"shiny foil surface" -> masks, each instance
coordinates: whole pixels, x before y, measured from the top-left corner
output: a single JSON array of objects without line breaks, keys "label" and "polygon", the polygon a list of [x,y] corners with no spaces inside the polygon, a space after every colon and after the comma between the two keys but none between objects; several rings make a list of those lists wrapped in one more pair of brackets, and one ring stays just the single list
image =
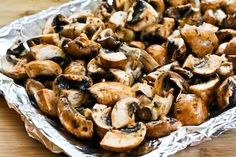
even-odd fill
[{"label": "shiny foil surface", "polygon": [[[107,152],[99,148],[99,142],[95,141],[84,141],[66,132],[57,120],[53,120],[44,115],[30,100],[26,92],[24,87],[18,85],[10,78],[0,73],[0,90],[4,96],[9,107],[17,111],[21,115],[23,122],[24,120],[26,130],[29,136],[39,141],[43,144],[50,150],[55,153],[59,153],[63,152],[69,156],[78,157],[103,156],[119,156],[120,154]],[[141,146],[130,152],[121,154],[125,156],[140,156],[142,155],[146,157],[165,157],[175,153],[189,146],[198,144],[205,140],[219,135],[230,128],[236,128],[236,107],[226,111],[214,118],[209,119],[204,123],[198,126],[193,126],[183,127],[167,136],[156,140],[145,141]],[[99,2],[98,0],[76,0],[55,8],[50,8],[37,14],[19,19],[0,29],[0,57],[4,57],[7,49],[17,41],[25,41],[28,39],[41,34],[45,23],[48,18],[59,13],[66,15],[70,15],[74,12],[81,10],[93,10],[98,6]],[[0,64],[0,70],[2,66],[2,61]]]}]

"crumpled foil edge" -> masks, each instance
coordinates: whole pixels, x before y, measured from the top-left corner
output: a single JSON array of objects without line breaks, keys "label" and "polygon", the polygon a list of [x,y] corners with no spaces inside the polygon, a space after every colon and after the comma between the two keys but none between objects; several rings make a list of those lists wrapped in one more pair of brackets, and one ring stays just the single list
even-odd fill
[{"label": "crumpled foil edge", "polygon": [[[85,157],[99,156],[99,154],[91,154],[83,152],[78,146],[74,145],[56,129],[47,117],[43,115],[40,111],[33,107],[27,94],[24,88],[14,83],[12,79],[0,73],[0,90],[4,96],[9,107],[12,108],[21,115],[23,121],[24,121],[26,130],[29,136],[39,141],[47,147],[51,151],[55,153],[59,153],[63,152],[69,156],[80,157],[87,156]],[[198,144],[212,137],[216,137],[227,130],[232,128],[236,128],[236,107],[224,112],[218,116],[210,119],[204,123],[198,126],[191,126],[183,127],[167,136],[159,139],[155,150],[143,156],[146,157],[165,157],[175,153],[189,146]],[[19,40],[24,41],[37,35],[41,34],[43,26],[47,18],[51,16],[62,12],[66,15],[74,12],[79,9],[82,10],[90,10],[98,5],[98,0],[76,0],[57,7],[53,7],[31,16],[25,17],[15,21],[8,25],[0,29],[0,57],[6,54],[6,50],[16,41]],[[3,64],[0,63],[0,70]]]}]

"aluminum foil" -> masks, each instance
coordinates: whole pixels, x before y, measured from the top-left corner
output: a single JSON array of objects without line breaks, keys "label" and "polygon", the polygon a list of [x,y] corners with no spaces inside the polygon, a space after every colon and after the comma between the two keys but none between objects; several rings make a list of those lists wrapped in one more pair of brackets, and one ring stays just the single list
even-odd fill
[{"label": "aluminum foil", "polygon": [[[23,122],[24,120],[26,130],[30,137],[36,139],[46,146],[50,150],[55,153],[59,153],[63,152],[69,156],[77,157],[102,156],[115,156],[121,154],[113,154],[102,150],[92,141],[83,141],[73,136],[65,131],[58,121],[50,119],[38,110],[31,102],[24,88],[14,83],[12,79],[0,73],[0,89],[6,100],[9,107],[17,111],[21,115]],[[198,144],[205,140],[215,136],[218,136],[225,131],[232,128],[236,128],[236,107],[235,107],[213,118],[198,126],[193,126],[183,127],[180,129],[163,138],[156,140],[145,141],[141,146],[133,151],[122,155],[136,156],[141,155],[149,157],[164,157],[175,153],[189,146]],[[37,14],[19,19],[0,29],[0,57],[2,57],[6,54],[6,50],[15,42],[19,40],[24,41],[42,33],[42,29],[47,18],[56,14],[61,13],[68,15],[79,10],[92,10],[99,4],[99,0],[76,0],[55,8],[50,8]],[[2,63],[0,63],[0,68],[2,67]]]}]

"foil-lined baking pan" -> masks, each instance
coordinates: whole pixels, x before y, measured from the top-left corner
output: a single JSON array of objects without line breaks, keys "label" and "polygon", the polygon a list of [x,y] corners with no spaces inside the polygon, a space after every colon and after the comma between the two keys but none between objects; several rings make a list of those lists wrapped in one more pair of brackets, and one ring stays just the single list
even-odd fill
[{"label": "foil-lined baking pan", "polygon": [[[63,152],[69,156],[77,157],[102,156],[115,156],[120,154],[106,152],[102,150],[92,141],[85,141],[78,139],[65,131],[58,121],[48,118],[33,105],[28,96],[25,90],[22,86],[18,85],[10,78],[0,73],[0,91],[4,96],[9,107],[17,111],[21,115],[23,122],[24,120],[26,130],[29,136],[39,141],[43,144],[50,150],[55,153],[59,153]],[[206,139],[216,136],[218,136],[225,131],[232,128],[236,128],[236,106],[235,108],[230,109],[198,126],[193,126],[183,127],[167,136],[156,140],[145,141],[140,147],[128,153],[121,155],[134,156],[142,155],[149,157],[164,157],[175,153],[185,148],[190,145],[198,144]],[[6,51],[11,45],[20,40],[24,42],[28,39],[41,34],[45,23],[48,18],[59,13],[63,13],[65,15],[69,15],[79,10],[93,10],[98,6],[99,2],[98,0],[75,0],[58,7],[48,9],[34,15],[22,18],[13,22],[10,24],[0,29],[0,57],[3,57],[6,53]],[[2,62],[0,62],[0,70],[2,66]]]}]

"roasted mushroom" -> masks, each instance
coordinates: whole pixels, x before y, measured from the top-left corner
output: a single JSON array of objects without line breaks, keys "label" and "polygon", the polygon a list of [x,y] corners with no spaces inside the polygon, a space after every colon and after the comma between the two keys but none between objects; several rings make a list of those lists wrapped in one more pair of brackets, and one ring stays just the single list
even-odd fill
[{"label": "roasted mushroom", "polygon": [[129,46],[137,48],[144,50],[145,48],[145,46],[143,42],[139,41],[131,41],[130,43],[129,41]]},{"label": "roasted mushroom", "polygon": [[146,134],[146,127],[142,122],[138,122],[134,127],[130,128],[124,128],[124,129],[108,131],[105,135],[100,143],[100,146],[104,149],[111,151],[118,152],[122,152],[134,149],[135,148],[140,145],[142,141],[143,141]]},{"label": "roasted mushroom", "polygon": [[113,6],[116,10],[127,11],[128,11],[128,10],[131,6],[133,4],[134,0],[114,0],[113,2]]},{"label": "roasted mushroom", "polygon": [[175,104],[174,103],[174,108],[173,113],[174,111],[174,117],[180,121],[184,125],[198,125],[202,123],[207,119],[208,115],[207,107],[206,106],[206,102],[201,99],[201,98],[194,94],[181,94],[179,98]]},{"label": "roasted mushroom", "polygon": [[128,128],[134,126],[135,124],[135,113],[139,104],[139,100],[137,98],[131,97],[125,97],[121,99],[120,99],[114,106],[111,113],[111,118],[112,126],[116,129],[118,129],[128,127]]},{"label": "roasted mushroom", "polygon": [[114,77],[113,81],[116,81],[124,84],[129,86],[133,84],[134,80],[134,78],[132,74],[133,73],[129,73],[125,71],[118,69],[110,69],[109,72],[110,70],[110,75],[113,75],[110,77]]},{"label": "roasted mushroom", "polygon": [[135,92],[133,91],[131,87],[128,86],[118,82],[99,82],[101,83],[97,83],[90,87],[89,90],[92,95],[97,101],[98,103],[106,105],[113,105],[122,98],[126,96],[130,96],[133,97],[135,96]]},{"label": "roasted mushroom", "polygon": [[57,99],[55,94],[52,90],[46,89],[39,89],[34,95],[35,101],[36,99],[37,104],[41,111],[45,113],[47,115],[55,117],[57,116]]},{"label": "roasted mushroom", "polygon": [[231,107],[236,105],[236,76],[234,75],[235,76],[231,76],[226,79],[219,87],[217,91],[217,101],[218,107],[221,111],[222,110],[229,106]]},{"label": "roasted mushroom", "polygon": [[171,132],[175,131],[181,127],[182,125],[182,124],[179,120],[172,118],[167,118],[165,117],[160,120],[156,121],[152,121],[145,124],[147,128],[147,131],[146,136],[150,138],[158,138],[169,135]]},{"label": "roasted mushroom", "polygon": [[93,41],[88,39],[88,38],[85,34],[81,33],[80,36],[75,39],[70,41],[65,45],[64,44],[63,50],[68,54],[77,58],[86,57],[90,57],[95,56],[98,52],[100,48],[100,44],[97,43]]},{"label": "roasted mushroom", "polygon": [[64,70],[64,74],[68,74],[79,75],[86,75],[86,66],[84,61],[82,60],[74,60],[76,61],[72,61]]},{"label": "roasted mushroom", "polygon": [[121,11],[117,11],[119,12],[113,12],[115,13],[111,14],[111,16],[109,20],[109,24],[108,22],[109,27],[113,28],[114,29],[118,27],[124,27],[126,23],[127,17],[128,16],[127,12]]},{"label": "roasted mushroom", "polygon": [[185,25],[180,31],[181,35],[185,41],[190,47],[191,48],[193,53],[198,57],[203,57],[208,54],[212,53],[213,51],[217,49],[219,42],[217,37],[213,31],[204,29],[203,27],[199,27],[187,25]]},{"label": "roasted mushroom", "polygon": [[235,37],[231,39],[227,44],[224,50],[224,53],[228,55],[235,55],[236,53],[236,37]]},{"label": "roasted mushroom", "polygon": [[27,92],[30,97],[34,97],[34,96],[37,92],[38,91],[45,88],[43,84],[41,82],[31,79],[27,79],[26,84],[25,82],[25,87]]},{"label": "roasted mushroom", "polygon": [[99,78],[104,75],[105,75],[106,72],[105,71],[101,66],[100,58],[96,57],[96,58],[91,59],[87,65],[87,70],[88,76]]},{"label": "roasted mushroom", "polygon": [[152,86],[149,85],[145,83],[137,83],[133,85],[132,88],[134,92],[135,90],[136,95],[138,95],[142,94],[150,98],[154,97],[153,96],[153,91]]},{"label": "roasted mushroom", "polygon": [[99,104],[95,104],[93,107],[92,116],[93,120],[96,125],[96,131],[99,136],[103,138],[107,131],[112,130],[111,121],[111,112],[112,108],[105,105]]},{"label": "roasted mushroom", "polygon": [[35,46],[36,45],[45,44],[54,45],[60,47],[62,43],[61,44],[61,39],[59,34],[57,33],[53,33],[51,34],[46,34],[40,35],[36,37],[32,38],[28,40],[27,41],[28,46],[31,47]]},{"label": "roasted mushroom", "polygon": [[53,77],[60,75],[62,72],[62,70],[60,66],[56,63],[52,61],[48,60],[35,60],[30,62],[25,65],[25,69],[28,76],[28,77],[33,78],[40,76],[55,76]]},{"label": "roasted mushroom", "polygon": [[61,96],[58,103],[57,107],[57,111],[58,115],[60,121],[67,131],[68,131],[76,136],[80,138],[91,138],[93,135],[93,123],[92,121],[87,119],[77,111],[72,106],[66,97],[62,96]]},{"label": "roasted mushroom", "polygon": [[160,66],[164,65],[167,61],[168,57],[167,59],[167,52],[165,48],[159,45],[155,44],[156,45],[150,45],[146,50],[155,60]]}]

